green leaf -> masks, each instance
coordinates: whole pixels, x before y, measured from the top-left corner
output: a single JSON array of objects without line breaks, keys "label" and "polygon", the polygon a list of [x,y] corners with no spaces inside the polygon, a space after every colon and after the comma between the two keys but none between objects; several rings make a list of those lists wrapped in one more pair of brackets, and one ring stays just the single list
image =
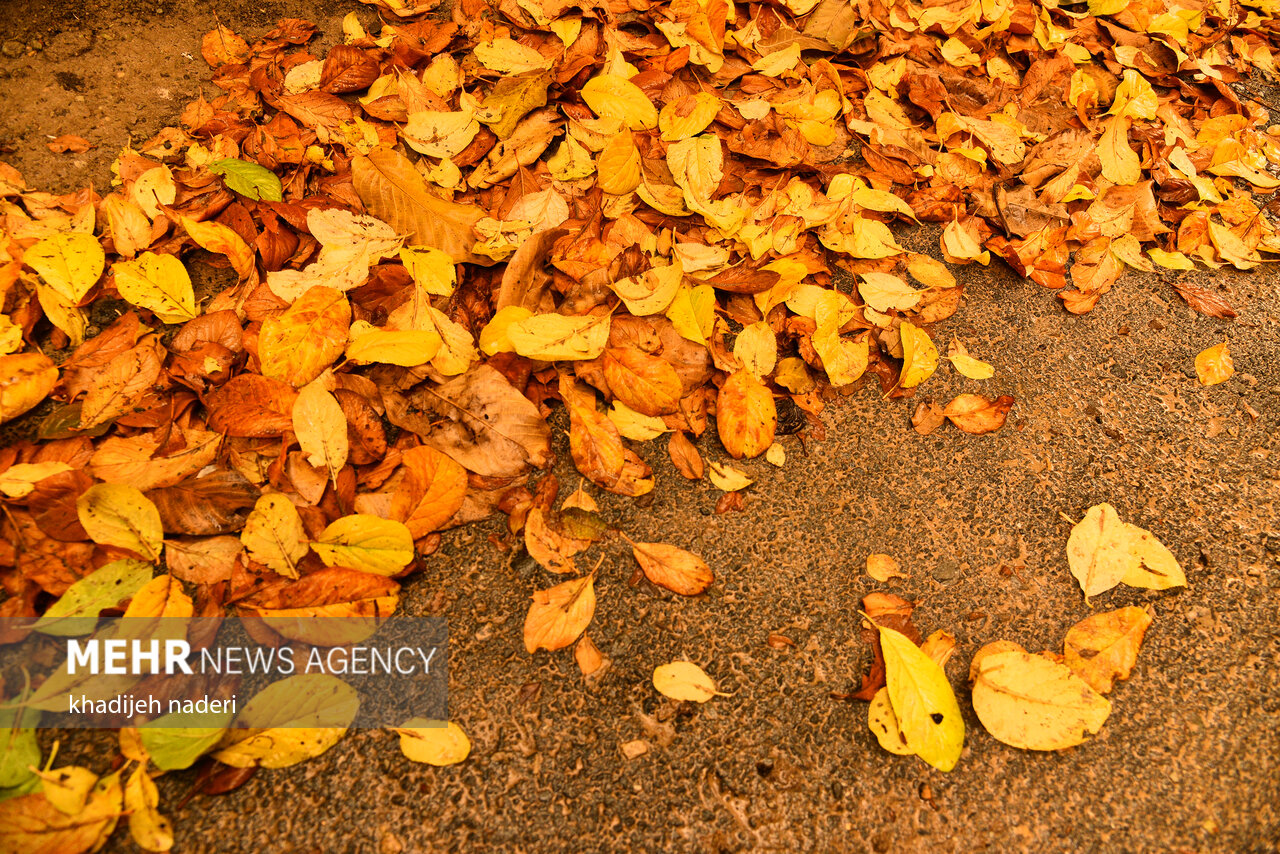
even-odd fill
[{"label": "green leaf", "polygon": [[878,627],[886,666],[886,680],[891,706],[908,747],[926,762],[944,772],[952,770],[961,755],[964,738],[964,724],[957,701],[943,669],[902,633],[883,627]]},{"label": "green leaf", "polygon": [[18,708],[0,710],[0,790],[19,788],[37,778],[30,767],[41,765],[41,754],[34,729],[40,723],[40,713],[34,710]]},{"label": "green leaf", "polygon": [[209,164],[210,171],[222,176],[227,187],[235,192],[252,199],[279,202],[283,199],[281,181],[273,172],[258,164],[232,158],[228,158]]},{"label": "green leaf", "polygon": [[92,632],[97,622],[99,612],[133,596],[152,579],[153,567],[141,561],[126,559],[113,562],[102,567],[71,585],[59,600],[53,604],[32,628],[44,634],[65,637],[83,635]]},{"label": "green leaf", "polygon": [[140,738],[153,763],[162,770],[176,770],[188,768],[202,755],[217,745],[231,720],[231,714],[208,714],[175,712],[164,716],[139,728]]}]

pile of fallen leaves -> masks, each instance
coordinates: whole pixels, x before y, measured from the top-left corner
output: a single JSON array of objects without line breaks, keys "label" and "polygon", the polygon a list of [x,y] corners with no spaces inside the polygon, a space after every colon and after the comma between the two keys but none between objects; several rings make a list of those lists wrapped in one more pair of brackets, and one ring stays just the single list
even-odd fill
[{"label": "pile of fallen leaves", "polygon": [[[1253,267],[1280,246],[1265,203],[1280,155],[1263,107],[1238,95],[1238,82],[1255,69],[1273,74],[1271,4],[1156,0],[894,2],[817,0],[733,4],[720,0],[623,0],[586,6],[549,0],[459,0],[450,20],[427,16],[435,1],[378,0],[384,21],[376,35],[348,16],[342,42],[321,59],[307,52],[315,27],[290,18],[252,45],[222,26],[202,42],[221,96],[188,104],[179,123],[115,159],[112,191],[48,195],[0,163],[0,421],[27,415],[28,436],[0,451],[4,509],[0,617],[65,619],[124,608],[136,615],[388,614],[398,603],[399,579],[428,561],[444,530],[501,511],[534,559],[569,580],[534,592],[523,634],[529,652],[570,647],[587,674],[606,664],[585,631],[595,611],[595,571],[582,572],[574,556],[611,533],[584,487],[559,502],[548,417],[563,404],[573,464],[596,488],[635,498],[654,489],[653,472],[636,444],[662,438],[677,470],[722,489],[718,511],[742,509],[747,474],[703,459],[711,423],[728,455],[786,461],[777,435],[803,430],[820,439],[822,407],[872,374],[887,397],[907,397],[939,367],[932,327],[958,310],[963,290],[944,263],[900,247],[891,224],[942,223],[941,254],[950,264],[989,263],[993,255],[1057,293],[1068,311],[1088,312],[1127,268]],[[701,594],[715,579],[701,559],[670,544],[630,543],[648,581],[681,595]],[[969,434],[1000,429],[1014,400],[964,393],[945,406],[920,403],[912,422],[924,433],[949,420]],[[139,817],[155,812],[146,751],[130,740],[125,753],[141,763],[125,796]],[[1235,315],[1220,295],[1178,282],[1189,305],[1220,318]],[[951,340],[949,361],[966,378],[987,379],[994,370]],[[1219,344],[1202,376],[1229,376],[1230,354]],[[115,803],[97,781],[71,801]],[[24,764],[0,786],[32,785]],[[215,732],[202,749],[228,751],[227,735]]]}]

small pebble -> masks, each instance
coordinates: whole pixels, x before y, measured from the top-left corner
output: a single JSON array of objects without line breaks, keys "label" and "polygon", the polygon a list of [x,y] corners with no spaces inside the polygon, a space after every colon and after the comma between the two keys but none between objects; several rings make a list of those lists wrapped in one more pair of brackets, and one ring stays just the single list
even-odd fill
[{"label": "small pebble", "polygon": [[16,59],[24,54],[26,47],[21,41],[15,39],[6,40],[0,48],[0,51],[4,56],[12,59]]},{"label": "small pebble", "polygon": [[932,574],[933,580],[943,583],[949,582],[957,577],[959,573],[959,566],[956,561],[949,559],[943,559],[934,570]]}]

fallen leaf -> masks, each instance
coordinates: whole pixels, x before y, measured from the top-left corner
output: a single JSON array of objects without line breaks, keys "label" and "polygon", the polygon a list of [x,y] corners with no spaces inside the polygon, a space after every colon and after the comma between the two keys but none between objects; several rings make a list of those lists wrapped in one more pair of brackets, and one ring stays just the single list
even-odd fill
[{"label": "fallen leaf", "polygon": [[291,501],[280,493],[261,495],[246,521],[239,538],[253,560],[288,578],[298,578],[297,564],[306,554],[309,549],[306,536],[299,513]]},{"label": "fallen leaf", "polygon": [[994,367],[988,363],[973,358],[959,339],[954,339],[949,343],[947,356],[958,373],[970,379],[983,380],[993,377],[995,373]]},{"label": "fallen leaf", "polygon": [[1034,750],[1060,750],[1083,743],[1088,735],[1096,733],[1110,714],[1111,704],[1064,664],[1017,649],[996,648],[984,654],[985,647],[975,654],[972,695],[974,710],[986,730],[998,740],[1015,747]]},{"label": "fallen leaf", "polygon": [[633,555],[650,581],[680,595],[693,596],[701,594],[714,582],[714,575],[709,566],[698,556],[677,547],[661,543],[643,543],[631,542]]},{"label": "fallen leaf", "polygon": [[311,547],[328,567],[339,566],[390,577],[398,574],[416,559],[412,535],[403,523],[366,514],[353,514],[339,519],[329,525]]},{"label": "fallen leaf", "polygon": [[0,356],[0,423],[6,422],[25,414],[47,397],[57,383],[59,374],[51,359],[40,352],[30,352]]},{"label": "fallen leaf", "polygon": [[190,277],[181,261],[172,255],[160,255],[147,250],[133,260],[117,262],[113,266],[115,286],[121,297],[136,306],[150,310],[164,323],[174,324],[189,321],[197,316],[193,289]]},{"label": "fallen leaf", "polygon": [[903,578],[908,577],[901,571],[899,562],[890,555],[877,553],[873,553],[868,556],[866,564],[866,571],[869,576],[878,581],[887,582],[893,578]]},{"label": "fallen leaf", "polygon": [[1128,679],[1147,629],[1153,620],[1150,612],[1144,608],[1130,606],[1113,611],[1095,614],[1078,623],[1067,632],[1064,642],[1064,663],[1101,695],[1109,693],[1117,679]]},{"label": "fallen leaf", "polygon": [[1012,396],[1004,395],[994,400],[989,399],[981,395],[967,393],[956,396],[943,410],[943,415],[964,432],[977,435],[993,432],[1004,426],[1007,416],[1015,401]]},{"label": "fallen leaf", "polygon": [[315,673],[294,675],[273,683],[251,698],[239,712],[236,719],[239,728],[228,730],[219,749],[212,753],[214,759],[235,767],[285,768],[322,754],[339,741],[355,718],[360,703],[357,691],[335,676]]},{"label": "fallen leaf", "polygon": [[772,393],[750,372],[742,370],[732,374],[721,388],[717,400],[717,431],[726,451],[735,458],[754,457],[764,452],[773,442],[777,425],[777,412]]},{"label": "fallen leaf", "polygon": [[97,625],[99,614],[102,610],[115,607],[123,601],[132,597],[152,580],[153,568],[150,564],[135,560],[118,560],[100,567],[71,585],[31,628],[44,634],[67,637],[90,634]]},{"label": "fallen leaf", "polygon": [[90,487],[76,501],[77,512],[82,525],[96,543],[120,547],[134,552],[152,563],[158,562],[163,544],[163,532],[160,517],[155,505],[136,488],[128,485],[103,483]]},{"label": "fallen leaf", "polygon": [[942,668],[902,633],[883,626],[877,626],[885,660],[887,690],[892,709],[907,747],[926,762],[944,772],[952,770],[960,758],[964,740],[964,724],[957,701]]},{"label": "fallen leaf", "polygon": [[1201,385],[1206,386],[1214,385],[1227,381],[1234,373],[1234,366],[1227,341],[1202,350],[1195,358],[1195,366],[1197,377]]},{"label": "fallen leaf", "polygon": [[534,591],[533,602],[526,616],[523,632],[526,651],[533,653],[540,649],[554,651],[572,645],[585,630],[594,615],[596,604],[594,585],[595,575],[593,573],[581,578],[570,580],[549,589]]},{"label": "fallen leaf", "polygon": [[314,380],[303,387],[294,402],[292,415],[293,429],[300,446],[310,465],[327,470],[331,480],[336,484],[339,472],[347,462],[349,451],[346,416],[335,397],[325,388],[320,380]]},{"label": "fallen leaf", "polygon": [[704,703],[718,696],[730,696],[717,690],[715,682],[697,665],[688,661],[678,661],[656,667],[652,679],[654,687],[665,696],[678,701]]},{"label": "fallen leaf", "polygon": [[442,767],[458,764],[467,758],[471,750],[471,742],[463,729],[455,722],[435,721],[424,718],[412,718],[399,727],[392,728],[400,737],[400,749],[404,756],[412,761]]}]

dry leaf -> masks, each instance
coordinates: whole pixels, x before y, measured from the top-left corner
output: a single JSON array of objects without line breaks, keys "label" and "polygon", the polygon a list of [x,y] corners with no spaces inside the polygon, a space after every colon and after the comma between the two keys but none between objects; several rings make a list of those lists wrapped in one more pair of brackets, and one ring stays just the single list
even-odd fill
[{"label": "dry leaf", "polygon": [[633,555],[650,581],[675,593],[686,596],[695,596],[705,591],[714,582],[714,574],[707,564],[698,556],[682,549],[662,543],[643,543],[631,542]]},{"label": "dry leaf", "polygon": [[1101,695],[1109,693],[1117,679],[1128,679],[1152,616],[1147,609],[1131,606],[1114,611],[1095,614],[1075,625],[1068,631],[1064,641],[1064,663]]},{"label": "dry leaf", "polygon": [[542,648],[552,652],[572,645],[585,630],[594,615],[596,603],[594,587],[594,573],[568,581],[545,590],[534,591],[532,604],[527,614],[523,631],[525,647],[530,654]]},{"label": "dry leaf", "polygon": [[704,703],[718,696],[729,696],[718,691],[715,682],[697,665],[687,661],[678,661],[655,668],[652,679],[653,685],[661,694],[675,700]]},{"label": "dry leaf", "polygon": [[1000,429],[1006,422],[1007,416],[1015,401],[1012,396],[1004,395],[993,400],[974,394],[961,394],[947,404],[942,414],[964,432],[976,435],[986,434]]},{"label": "dry leaf", "polygon": [[1206,386],[1214,385],[1227,381],[1234,373],[1234,366],[1227,341],[1202,350],[1195,358],[1195,366],[1197,377],[1201,385]]},{"label": "dry leaf", "polygon": [[878,581],[887,582],[893,578],[905,578],[907,574],[901,573],[899,562],[890,555],[877,553],[873,553],[868,556],[866,563],[866,571],[869,576]]}]

